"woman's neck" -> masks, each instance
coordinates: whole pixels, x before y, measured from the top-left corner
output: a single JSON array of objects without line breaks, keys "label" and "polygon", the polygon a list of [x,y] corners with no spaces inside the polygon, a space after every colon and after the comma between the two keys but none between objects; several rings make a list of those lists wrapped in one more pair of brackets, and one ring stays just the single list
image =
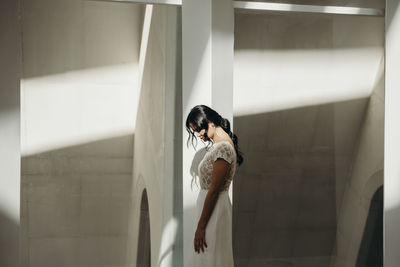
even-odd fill
[{"label": "woman's neck", "polygon": [[217,126],[213,137],[213,142],[215,143],[225,140],[230,139],[229,135],[222,129],[223,128],[219,126],[218,128]]}]

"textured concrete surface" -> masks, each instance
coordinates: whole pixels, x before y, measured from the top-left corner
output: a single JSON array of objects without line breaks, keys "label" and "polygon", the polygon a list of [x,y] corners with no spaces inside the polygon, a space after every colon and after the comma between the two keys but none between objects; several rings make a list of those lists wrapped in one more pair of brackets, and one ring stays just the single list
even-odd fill
[{"label": "textured concrete surface", "polygon": [[31,156],[22,158],[22,190],[23,200],[22,204],[23,220],[22,226],[23,242],[22,258],[25,266],[126,266],[126,250],[131,178],[132,173],[133,135],[128,135],[94,142],[58,150],[46,152]]},{"label": "textured concrete surface", "polygon": [[[349,215],[363,208],[359,204],[363,196],[351,194],[352,198],[348,198],[347,185],[352,184],[360,190],[382,163],[382,118],[383,99],[374,97],[383,89],[380,75],[383,52],[383,18],[371,18],[311,15],[281,14],[259,15],[237,14],[235,32],[235,54],[234,131],[238,134],[240,147],[244,154],[245,163],[238,171],[234,185],[234,252],[237,266],[334,266],[335,260],[345,257],[338,250],[345,251],[350,240],[356,244],[360,241],[367,214],[356,213],[356,219]],[[345,240],[340,239],[341,230],[351,231],[359,227],[358,238],[350,237]],[[345,256],[357,257],[356,247]],[[349,62],[361,67],[347,69]],[[363,30],[365,25],[370,25],[367,32]],[[349,207],[354,207],[350,213],[345,212]]]},{"label": "textured concrete surface", "polygon": [[0,34],[2,37],[0,55],[0,145],[0,252],[0,266],[8,266],[10,267],[19,266],[20,228],[20,156],[21,144],[20,127],[21,123],[20,116],[20,104],[21,52],[20,48],[21,38],[19,34],[21,25],[18,18],[19,12],[19,1],[7,0],[0,3]]},{"label": "textured concrete surface", "polygon": [[[381,113],[383,98],[378,73],[383,47],[383,18],[306,15],[254,15],[236,14],[235,58],[236,78],[244,83],[234,85],[234,103],[243,105],[235,110],[234,126],[245,161],[239,169],[234,182],[234,251],[237,266],[292,266],[323,267],[355,255],[360,232],[344,240],[339,233],[363,227],[368,198],[379,184],[379,178],[369,188],[365,196],[353,193],[365,184],[374,170],[379,170],[381,155],[372,155],[371,150],[381,150]],[[152,263],[182,265],[180,225],[173,219],[183,215],[181,194],[182,188],[180,143],[177,147],[174,140],[179,140],[181,113],[171,99],[179,102],[179,57],[170,53],[177,50],[177,21],[167,19],[170,14],[176,18],[177,10],[164,7],[155,7],[146,58],[135,133],[30,154],[22,159],[21,221],[23,266],[135,266],[138,249],[137,243],[140,217],[140,201],[144,187],[148,189]],[[72,1],[37,1],[22,1],[24,77],[30,79],[102,66],[136,62],[138,58],[138,31],[124,26],[136,20],[141,11],[133,5]],[[42,119],[33,123],[23,119],[23,143],[30,145],[36,139],[29,135],[29,125],[50,130],[57,125],[46,116],[58,108],[50,106],[34,116]],[[115,87],[115,83],[99,84],[102,79],[92,84],[107,96],[102,86]],[[76,126],[75,116],[80,116],[80,110],[72,110],[69,123]],[[90,99],[90,94],[82,96],[78,92],[71,100]],[[380,7],[383,1],[368,1],[367,6]],[[61,88],[61,83],[47,82],[48,88]],[[358,215],[356,221],[348,219],[355,211]],[[25,99],[29,101],[31,94],[25,94]],[[263,111],[257,105],[268,107]],[[75,127],[70,134],[77,134]],[[106,117],[109,123],[114,117]],[[104,105],[111,110],[113,105]],[[170,245],[175,240],[178,246]]]},{"label": "textured concrete surface", "polygon": [[384,61],[382,59],[373,92],[370,98],[354,152],[352,163],[352,167],[349,173],[349,177],[346,182],[338,218],[337,230],[336,251],[334,252],[337,256],[334,266],[355,266],[359,251],[373,195],[383,184],[384,140]]},{"label": "textured concrete surface", "polygon": [[182,241],[180,219],[182,215],[181,161],[177,160],[181,157],[181,145],[178,133],[181,129],[180,97],[181,87],[180,26],[179,11],[178,7],[164,6],[146,7],[146,15],[145,22],[148,18],[150,23],[143,26],[148,33],[148,42],[146,47],[141,47],[145,52],[140,60],[144,63],[141,70],[142,76],[135,134],[134,156],[131,210],[130,214],[127,253],[127,260],[128,266],[137,266],[142,256],[137,254],[145,252],[147,243],[138,243],[139,237],[141,214],[140,208],[144,189],[146,189],[148,199],[150,227],[151,260],[152,266],[182,266]]},{"label": "textured concrete surface", "polygon": [[126,255],[129,209],[132,178],[135,107],[135,93],[137,89],[137,65],[139,49],[142,12],[140,5],[75,0],[71,1],[56,1],[37,0],[33,1],[21,1],[23,67],[21,107],[22,112],[21,135],[22,139],[21,200],[21,227],[22,237],[21,256],[22,266],[40,267],[53,266],[127,266]]},{"label": "textured concrete surface", "polygon": [[399,230],[400,212],[400,195],[398,191],[400,187],[399,180],[400,168],[398,152],[400,147],[400,139],[398,138],[400,134],[399,120],[400,108],[398,101],[400,98],[399,90],[400,76],[398,75],[400,67],[400,36],[398,33],[400,29],[400,2],[393,0],[387,0],[387,14],[385,23],[386,29],[386,39],[385,46],[386,50],[385,77],[385,95],[386,99],[385,104],[385,138],[384,159],[385,157],[384,168],[385,181],[384,188],[384,226],[385,254],[384,256],[385,266],[392,267],[399,265],[400,259],[400,253],[397,252],[400,245],[400,234]]},{"label": "textured concrete surface", "polygon": [[319,0],[270,0],[266,1],[258,0],[249,0],[247,1],[260,2],[266,2],[281,3],[307,5],[315,5],[336,6],[346,6],[368,8],[385,8],[385,1],[381,0],[362,0],[364,1],[356,0],[326,0],[322,2]]}]

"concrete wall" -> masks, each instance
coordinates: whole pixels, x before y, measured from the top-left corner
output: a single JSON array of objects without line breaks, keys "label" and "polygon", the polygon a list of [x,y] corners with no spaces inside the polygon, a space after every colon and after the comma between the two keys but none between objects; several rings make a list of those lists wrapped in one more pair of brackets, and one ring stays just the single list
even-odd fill
[{"label": "concrete wall", "polygon": [[133,159],[133,146],[138,90],[138,59],[141,30],[142,7],[138,5],[74,0],[57,1],[36,0],[22,2],[22,24],[23,72],[21,105],[22,115],[22,143],[21,198],[22,266],[126,266],[126,252],[130,193]]},{"label": "concrete wall", "polygon": [[[140,201],[144,187],[148,192],[151,242],[151,261],[153,265],[182,266],[182,246],[181,225],[182,220],[181,177],[181,112],[175,103],[180,103],[180,19],[180,10],[175,7],[158,6],[153,9],[144,59],[140,97],[135,88],[139,47],[142,8],[134,5],[80,1],[22,1],[23,72],[22,91],[22,225],[22,266],[135,266],[137,256]],[[245,156],[245,163],[238,171],[234,185],[234,247],[237,266],[255,266],[287,264],[313,266],[329,266],[336,254],[344,259],[354,258],[358,237],[351,237],[351,253],[344,256],[333,248],[335,239],[341,250],[340,231],[347,231],[356,225],[348,223],[345,211],[355,203],[350,198],[362,199],[362,204],[353,208],[361,213],[356,224],[361,227],[365,221],[364,211],[371,193],[380,183],[375,171],[380,169],[382,156],[364,153],[371,150],[368,140],[375,139],[373,145],[380,151],[381,139],[377,138],[382,120],[382,84],[378,82],[381,69],[383,20],[379,18],[306,15],[276,15],[262,16],[237,14],[234,98],[234,131],[239,137],[239,145]],[[350,187],[365,184],[371,187],[360,195],[349,193]],[[380,6],[383,1],[370,1],[371,6]],[[350,173],[350,164],[353,160],[355,164]],[[368,180],[373,175],[375,184]]]},{"label": "concrete wall", "polygon": [[144,256],[136,253],[145,251],[146,242],[139,243],[139,237],[140,209],[143,190],[146,189],[148,200],[150,227],[151,259],[151,266],[182,266],[182,249],[181,222],[182,213],[181,160],[181,138],[179,134],[181,130],[181,111],[179,107],[181,87],[180,25],[180,8],[168,6],[147,6],[145,14],[141,52],[141,90],[139,100],[135,138],[133,176],[132,188],[133,192],[130,211],[129,238],[127,255],[129,266],[136,266],[138,260]]},{"label": "concrete wall", "polygon": [[[322,2],[318,0],[269,0],[268,2],[284,3],[291,4],[299,4],[314,5],[335,6],[347,6],[369,8],[385,8],[385,1],[383,0],[362,0],[364,1],[356,0],[326,0]],[[261,2],[258,0],[250,0],[248,1]]]},{"label": "concrete wall", "polygon": [[20,27],[20,23],[18,18],[19,10],[19,1],[8,0],[0,2],[0,34],[1,38],[0,63],[0,168],[0,266],[7,266],[12,267],[20,266],[19,258],[20,236],[20,107],[21,48]]},{"label": "concrete wall", "polygon": [[399,121],[400,107],[399,103],[400,95],[399,84],[400,86],[400,76],[398,75],[400,68],[400,37],[399,33],[400,27],[400,2],[395,0],[386,0],[386,41],[385,45],[386,49],[385,82],[385,136],[384,158],[385,156],[384,171],[384,244],[385,249],[384,256],[385,267],[391,267],[398,266],[400,261],[400,255],[397,250],[400,245],[400,231],[399,227],[400,217],[400,196],[399,192],[400,184],[400,167],[398,153],[400,146],[400,128],[398,122]]},{"label": "concrete wall", "polygon": [[374,194],[383,183],[384,141],[383,135],[384,131],[384,60],[382,59],[374,88],[370,98],[361,129],[358,135],[357,142],[352,160],[352,166],[349,174],[349,178],[346,182],[343,196],[341,200],[340,211],[338,218],[336,241],[334,255],[336,255],[334,266],[347,267],[355,266],[359,251],[372,199]]},{"label": "concrete wall", "polygon": [[[234,249],[236,266],[331,266],[338,253],[335,249],[335,242],[341,246],[338,229],[354,229],[365,222],[366,217],[360,215],[356,224],[345,212],[345,205],[355,205],[357,210],[361,209],[357,199],[345,200],[347,183],[363,187],[382,163],[382,102],[381,91],[384,87],[381,82],[384,32],[384,18],[299,14],[245,14],[237,13],[235,23],[234,130],[239,138],[239,145],[244,154],[244,163],[238,170],[234,185]],[[368,202],[367,197],[360,196],[363,200],[363,209]],[[374,138],[373,149],[367,143]],[[351,168],[353,161],[358,167]],[[340,218],[346,218],[346,222],[341,222]],[[373,153],[374,149],[381,152]]]}]

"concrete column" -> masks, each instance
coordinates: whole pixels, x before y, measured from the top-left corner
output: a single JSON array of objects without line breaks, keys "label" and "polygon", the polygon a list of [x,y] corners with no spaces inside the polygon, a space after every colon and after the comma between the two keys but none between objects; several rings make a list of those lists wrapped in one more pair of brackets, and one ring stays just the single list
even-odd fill
[{"label": "concrete column", "polygon": [[19,260],[19,241],[20,237],[19,233],[20,217],[20,84],[21,54],[20,25],[18,17],[19,11],[19,1],[7,0],[0,2],[0,34],[2,39],[0,53],[0,266],[16,267],[20,265]]},{"label": "concrete column", "polygon": [[[184,126],[186,118],[192,107],[199,104],[204,104],[213,108],[223,116],[229,119],[232,124],[233,110],[233,35],[234,19],[233,2],[229,0],[183,0],[182,7],[182,54],[183,60],[182,64],[183,74],[182,106],[183,116],[183,168],[183,248],[184,266],[187,266],[189,256],[193,249],[193,243],[194,233],[197,225],[196,216],[196,201],[199,188],[195,186],[191,187],[192,176],[191,171],[196,170],[200,160],[194,157],[196,152],[190,145],[188,149],[186,145],[188,135]],[[198,151],[202,147],[196,147]]]},{"label": "concrete column", "polygon": [[397,0],[386,0],[386,33],[385,92],[385,125],[384,166],[384,267],[394,267],[399,265],[400,261],[400,255],[398,252],[400,245],[400,158],[399,154],[400,148],[400,75],[400,11],[400,2]]}]

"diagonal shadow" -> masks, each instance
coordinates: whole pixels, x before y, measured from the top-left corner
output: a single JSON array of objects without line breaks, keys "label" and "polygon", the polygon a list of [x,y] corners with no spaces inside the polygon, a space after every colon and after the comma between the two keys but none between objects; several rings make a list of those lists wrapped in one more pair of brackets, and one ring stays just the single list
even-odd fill
[{"label": "diagonal shadow", "polygon": [[22,259],[31,266],[118,266],[126,264],[125,246],[127,241],[129,205],[131,192],[133,153],[133,134],[100,140],[28,156],[21,159],[21,230],[22,240]]},{"label": "diagonal shadow", "polygon": [[44,1],[21,0],[22,51],[23,63],[22,75],[23,79],[98,67],[138,62],[139,49],[142,24],[143,5],[138,4],[111,2],[78,0]]},{"label": "diagonal shadow", "polygon": [[239,143],[245,159],[244,164],[239,168],[234,182],[233,225],[234,238],[233,242],[235,261],[238,266],[248,266],[248,264],[287,266],[294,264],[301,264],[301,259],[316,263],[316,259],[321,260],[316,266],[329,266],[337,229],[337,208],[342,197],[354,150],[356,146],[356,139],[363,120],[368,101],[368,97],[354,100],[311,106],[234,118],[235,132],[240,138]]}]

